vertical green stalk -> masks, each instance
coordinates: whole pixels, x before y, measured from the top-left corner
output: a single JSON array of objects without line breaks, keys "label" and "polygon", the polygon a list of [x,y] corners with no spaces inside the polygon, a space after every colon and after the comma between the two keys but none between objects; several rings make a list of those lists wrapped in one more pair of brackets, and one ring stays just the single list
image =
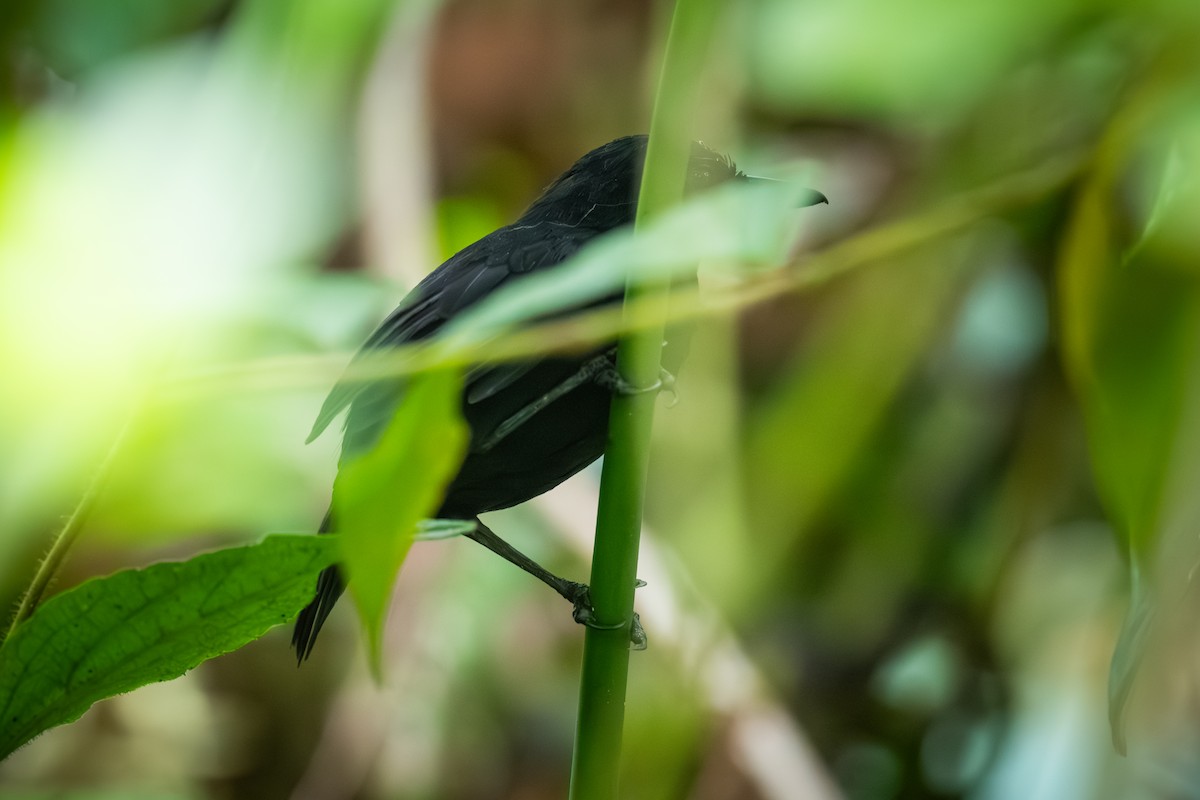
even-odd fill
[{"label": "vertical green stalk", "polygon": [[[629,660],[629,650],[642,511],[655,392],[614,397],[603,469],[591,577],[591,597],[599,626],[586,629],[577,728],[570,789],[570,800],[611,800],[616,799]],[[682,198],[690,149],[690,122],[698,97],[698,78],[721,5],[720,0],[678,0],[674,9],[657,92],[639,198],[636,227]],[[637,386],[650,386],[658,379],[664,322],[624,336],[619,343],[617,365],[624,379]],[[640,292],[666,291],[666,286],[639,287],[631,275],[626,294],[627,301]]]}]

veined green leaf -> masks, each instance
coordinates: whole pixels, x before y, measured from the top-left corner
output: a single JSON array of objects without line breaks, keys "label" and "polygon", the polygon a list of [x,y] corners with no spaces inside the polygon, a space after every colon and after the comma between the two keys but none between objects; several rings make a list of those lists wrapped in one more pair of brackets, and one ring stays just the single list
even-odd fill
[{"label": "veined green leaf", "polygon": [[417,533],[418,523],[436,510],[465,453],[469,433],[460,415],[461,376],[455,372],[442,371],[419,375],[407,384],[403,403],[374,449],[341,465],[333,491],[334,518],[342,538],[343,559],[352,593],[367,635],[372,668],[379,675],[383,621],[394,581]]},{"label": "veined green leaf", "polygon": [[288,621],[311,599],[314,575],[337,558],[337,538],[276,534],[250,546],[230,548],[194,557],[186,561],[162,563],[90,580],[47,601],[0,646],[0,758],[7,755],[43,731],[79,718],[93,703],[149,683],[174,679],[206,660],[241,647],[274,626]]}]

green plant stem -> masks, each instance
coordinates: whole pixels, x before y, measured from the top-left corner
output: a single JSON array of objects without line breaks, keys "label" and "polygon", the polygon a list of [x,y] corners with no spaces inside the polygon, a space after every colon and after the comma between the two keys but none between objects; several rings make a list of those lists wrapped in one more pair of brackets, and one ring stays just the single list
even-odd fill
[{"label": "green plant stem", "polygon": [[[640,531],[655,392],[614,396],[602,475],[590,587],[597,626],[586,630],[570,794],[571,800],[613,800],[617,791]],[[717,0],[679,0],[674,8],[653,115],[635,225],[637,227],[682,197],[691,145],[686,132],[697,97],[700,69],[721,5]],[[637,386],[649,386],[658,380],[665,314],[654,323],[627,334],[619,342],[617,366],[624,379]],[[630,275],[625,304],[646,293],[665,292],[667,287],[640,287]]]},{"label": "green plant stem", "polygon": [[23,596],[17,611],[5,636],[5,640],[13,634],[21,624],[33,614],[62,565],[88,518],[111,473],[113,464],[126,439],[134,418],[142,404],[137,403],[126,417],[96,472],[72,513],[55,538],[48,553],[39,565],[33,580]]}]

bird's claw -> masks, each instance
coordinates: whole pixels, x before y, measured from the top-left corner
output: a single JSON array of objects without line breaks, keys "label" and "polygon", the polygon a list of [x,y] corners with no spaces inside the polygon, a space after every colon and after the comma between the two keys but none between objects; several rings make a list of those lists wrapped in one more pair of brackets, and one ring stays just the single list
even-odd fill
[{"label": "bird's claw", "polygon": [[600,372],[594,379],[598,385],[622,396],[630,396],[658,391],[664,387],[661,378],[648,386],[640,387],[628,381],[614,368]]},{"label": "bird's claw", "polygon": [[670,400],[667,407],[673,407],[677,404],[679,399],[676,387],[676,377],[664,368],[660,368],[660,377],[658,382],[661,386],[662,390],[670,394]]},{"label": "bird's claw", "polygon": [[640,622],[640,617],[635,611],[632,616],[630,632],[631,645],[630,646],[632,650],[639,651],[646,650],[648,646],[648,639],[645,631]]},{"label": "bird's claw", "polygon": [[676,382],[675,376],[665,369],[660,368],[658,379],[648,386],[640,387],[628,381],[606,361],[594,377],[594,381],[599,385],[619,395],[628,396],[663,391],[670,393],[671,397],[670,405],[674,406],[679,399],[675,388]]},{"label": "bird's claw", "polygon": [[[626,623],[604,624],[599,622],[596,618],[595,612],[590,599],[590,588],[585,584],[572,582],[568,598],[573,603],[572,617],[576,623],[598,630],[618,630]],[[632,650],[646,650],[648,643],[648,638],[644,629],[640,622],[640,617],[635,611],[630,624],[630,645]],[[647,584],[639,579],[636,583],[637,589]]]}]

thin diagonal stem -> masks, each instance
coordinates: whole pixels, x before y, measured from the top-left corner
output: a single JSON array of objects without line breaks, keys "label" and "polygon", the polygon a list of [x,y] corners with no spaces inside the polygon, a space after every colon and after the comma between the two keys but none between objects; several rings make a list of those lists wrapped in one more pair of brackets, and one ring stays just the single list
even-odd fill
[{"label": "thin diagonal stem", "polygon": [[11,636],[21,624],[33,614],[61,567],[87,521],[96,502],[103,490],[112,471],[112,466],[124,444],[137,412],[141,407],[140,403],[128,413],[102,461],[72,513],[55,538],[48,553],[39,565],[33,580],[23,596],[17,612],[12,621],[5,638]]}]

